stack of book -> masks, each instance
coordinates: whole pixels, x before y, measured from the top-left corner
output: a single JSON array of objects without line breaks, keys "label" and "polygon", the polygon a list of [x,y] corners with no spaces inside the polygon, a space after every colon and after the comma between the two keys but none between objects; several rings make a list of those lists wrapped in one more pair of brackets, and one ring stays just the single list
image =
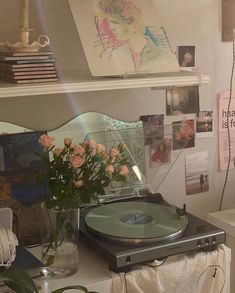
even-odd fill
[{"label": "stack of book", "polygon": [[0,51],[0,79],[9,82],[22,84],[25,83],[31,83],[46,82],[57,81],[58,78],[55,67],[55,61],[54,56],[52,51],[34,52],[30,53],[30,52],[25,53],[21,52],[15,53]]}]

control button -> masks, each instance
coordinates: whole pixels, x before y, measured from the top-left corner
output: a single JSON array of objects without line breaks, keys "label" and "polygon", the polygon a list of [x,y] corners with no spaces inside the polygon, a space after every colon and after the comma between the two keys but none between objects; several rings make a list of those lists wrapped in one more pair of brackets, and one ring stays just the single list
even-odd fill
[{"label": "control button", "polygon": [[210,244],[209,239],[206,239],[205,241],[205,245],[208,246]]},{"label": "control button", "polygon": [[128,256],[126,258],[126,263],[129,264],[131,263],[131,258],[132,257]]},{"label": "control button", "polygon": [[201,240],[198,240],[197,245],[199,248],[203,245],[202,244]]}]

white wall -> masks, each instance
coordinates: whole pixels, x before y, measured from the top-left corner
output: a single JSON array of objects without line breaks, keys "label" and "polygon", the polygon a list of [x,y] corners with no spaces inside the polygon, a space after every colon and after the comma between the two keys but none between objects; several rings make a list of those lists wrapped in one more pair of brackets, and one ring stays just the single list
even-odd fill
[{"label": "white wall", "polygon": [[[189,211],[204,218],[208,212],[215,211],[218,205],[225,174],[217,171],[218,167],[217,104],[217,93],[228,88],[231,68],[232,52],[232,44],[221,42],[221,0],[205,0],[201,1],[189,0],[154,0],[174,49],[178,45],[196,45],[196,63],[202,73],[209,74],[211,78],[211,83],[200,87],[200,110],[214,110],[214,138],[197,139],[196,148],[185,150],[161,187],[160,190],[167,199],[173,203],[179,205],[187,203]],[[56,55],[59,70],[86,70],[87,66],[77,33],[68,4],[66,0],[31,0],[31,26],[35,29],[33,33],[35,37],[42,33],[46,33],[51,37],[52,47]],[[106,111],[111,107],[116,111],[115,117],[120,116],[130,121],[138,120],[139,114],[150,114],[165,113],[165,92],[147,89],[128,91],[121,91],[116,93],[108,92],[102,97],[97,93],[96,102],[100,107]],[[209,165],[210,174],[209,178],[210,188],[209,192],[190,196],[185,196],[185,176],[184,155],[200,150],[209,150]],[[0,0],[0,40],[12,39],[12,41],[17,39],[17,34],[18,16],[16,10],[20,0]],[[235,171],[231,170],[230,173],[223,206],[225,208],[235,207]],[[61,118],[56,117],[54,99],[48,97],[41,100],[46,105],[53,107],[51,116],[53,120]],[[37,116],[37,109],[30,107],[32,119]],[[183,117],[173,116],[175,117],[166,117],[166,123]],[[69,104],[65,110],[65,115],[72,110]],[[88,94],[85,99],[90,99]],[[0,110],[0,121],[1,119],[1,108]],[[56,107],[61,107],[57,103]],[[131,113],[128,109],[132,109]]]}]

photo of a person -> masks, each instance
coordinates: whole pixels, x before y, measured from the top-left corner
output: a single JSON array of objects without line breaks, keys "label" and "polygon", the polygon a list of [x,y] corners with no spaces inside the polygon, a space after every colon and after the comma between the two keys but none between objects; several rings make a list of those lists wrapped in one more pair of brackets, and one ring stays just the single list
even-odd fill
[{"label": "photo of a person", "polygon": [[179,46],[178,49],[178,59],[180,67],[195,67],[195,46]]},{"label": "photo of a person", "polygon": [[190,195],[205,192],[209,190],[209,182],[208,175],[209,177],[208,164],[208,152],[206,151],[200,151],[202,152],[198,152],[190,154],[185,157],[186,172],[185,176],[186,194],[186,195]]},{"label": "photo of a person", "polygon": [[160,140],[154,139],[150,149],[150,167],[153,167],[157,165],[161,165],[170,162],[171,156],[171,140],[169,139]]},{"label": "photo of a person", "polygon": [[164,135],[164,114],[157,114],[155,115],[144,115],[140,116],[140,120],[142,121],[144,129],[145,145],[151,145],[153,140],[154,139],[158,139],[156,140],[163,139]]},{"label": "photo of a person", "polygon": [[186,120],[175,122],[172,123],[173,127],[173,150],[176,150],[186,148],[194,147],[195,145],[195,135],[194,120],[192,119],[188,120]]}]

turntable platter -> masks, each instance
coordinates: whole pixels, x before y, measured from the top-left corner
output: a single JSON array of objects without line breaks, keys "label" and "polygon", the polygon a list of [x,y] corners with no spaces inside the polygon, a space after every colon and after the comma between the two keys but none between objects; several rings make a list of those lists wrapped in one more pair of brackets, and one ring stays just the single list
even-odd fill
[{"label": "turntable platter", "polygon": [[174,208],[169,206],[146,202],[128,201],[130,202],[118,202],[109,204],[94,208],[87,213],[85,217],[85,222],[88,228],[94,233],[108,240],[116,241],[120,243],[130,243],[135,244],[146,243],[150,243],[176,237],[183,233],[187,226],[188,222],[187,216],[181,219]]}]

